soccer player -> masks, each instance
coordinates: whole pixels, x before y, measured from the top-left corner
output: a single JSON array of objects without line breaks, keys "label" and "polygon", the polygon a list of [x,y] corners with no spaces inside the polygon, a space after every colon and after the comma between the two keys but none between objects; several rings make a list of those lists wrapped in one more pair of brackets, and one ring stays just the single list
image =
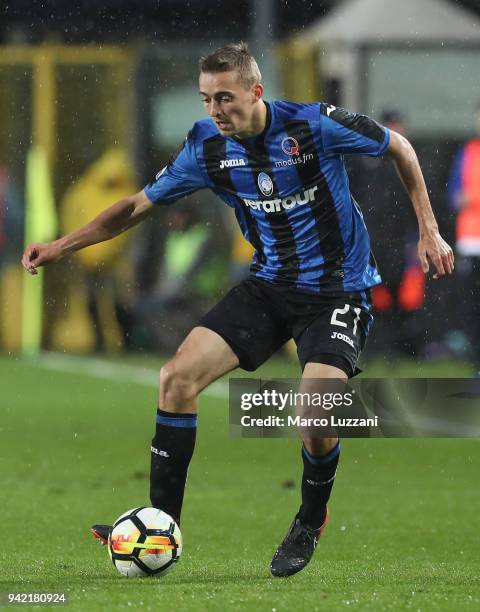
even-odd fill
[{"label": "soccer player", "polygon": [[[381,282],[360,209],[349,193],[344,154],[387,155],[393,159],[412,202],[419,224],[418,254],[425,274],[431,261],[435,268],[434,279],[452,273],[454,263],[452,249],[440,236],[415,151],[405,138],[368,118],[325,103],[301,104],[284,101],[264,101],[260,70],[244,43],[226,45],[200,60],[199,91],[208,118],[195,123],[180,150],[141,192],[119,201],[83,227],[55,241],[27,246],[21,263],[33,275],[39,267],[92,244],[109,239],[142,221],[158,206],[166,205],[201,188],[209,188],[234,210],[244,236],[255,248],[250,277],[231,290],[190,332],[173,358],[161,368],[156,428],[151,447],[150,495],[152,506],[162,509],[179,522],[188,468],[194,449],[197,421],[197,396],[209,384],[238,366],[252,372],[293,336],[302,369],[302,386],[308,390],[311,379],[347,379],[356,373],[356,364],[371,325],[369,289]],[[301,506],[271,563],[273,576],[288,576],[302,570],[310,560],[327,520],[327,504],[335,477],[340,450],[339,438],[309,436],[303,435]],[[109,526],[94,526],[95,535],[106,542]],[[382,215],[382,202],[378,202],[378,214]]]}]

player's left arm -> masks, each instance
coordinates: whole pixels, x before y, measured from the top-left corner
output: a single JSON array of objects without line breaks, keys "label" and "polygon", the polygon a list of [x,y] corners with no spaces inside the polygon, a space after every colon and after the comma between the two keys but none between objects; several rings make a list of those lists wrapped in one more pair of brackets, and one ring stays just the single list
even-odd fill
[{"label": "player's left arm", "polygon": [[436,271],[433,278],[438,278],[452,273],[454,266],[454,257],[452,249],[440,235],[438,227],[430,202],[423,175],[414,149],[407,139],[394,131],[390,130],[390,139],[386,155],[393,159],[398,173],[408,193],[414,208],[419,227],[418,253],[422,267],[423,272],[427,273],[429,269],[428,259],[432,262]]}]

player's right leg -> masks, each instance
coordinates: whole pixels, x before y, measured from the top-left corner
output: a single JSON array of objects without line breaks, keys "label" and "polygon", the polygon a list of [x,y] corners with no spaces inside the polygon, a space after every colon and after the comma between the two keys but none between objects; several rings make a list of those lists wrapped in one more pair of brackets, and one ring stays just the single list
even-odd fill
[{"label": "player's right leg", "polygon": [[150,498],[152,506],[167,512],[179,523],[188,468],[194,450],[197,421],[197,399],[200,391],[229,371],[237,367],[239,363],[238,358],[222,337],[213,331],[204,327],[195,327],[181,345],[172,359],[162,367],[160,374],[159,405],[156,418],[156,428],[151,448]]},{"label": "player's right leg", "polygon": [[[160,376],[160,390],[155,435],[152,441],[150,491],[151,503],[179,521],[188,466],[193,453],[196,430],[197,396],[207,385],[238,366],[248,371],[253,371],[274,353],[291,336],[282,316],[281,307],[272,300],[270,283],[250,278],[235,287],[203,317],[179,348],[174,358],[162,368]],[[108,540],[109,526],[94,526],[94,534],[103,541]]]},{"label": "player's right leg", "polygon": [[[194,450],[197,420],[197,399],[199,392],[211,383],[238,366],[240,360],[222,337],[212,330],[200,326],[194,328],[180,346],[174,357],[163,366],[160,372],[159,401],[157,412],[155,433],[151,445],[150,497],[152,506],[160,509],[169,514],[179,523],[188,468]],[[94,525],[91,530],[95,537],[106,545],[111,527],[107,525]]]}]

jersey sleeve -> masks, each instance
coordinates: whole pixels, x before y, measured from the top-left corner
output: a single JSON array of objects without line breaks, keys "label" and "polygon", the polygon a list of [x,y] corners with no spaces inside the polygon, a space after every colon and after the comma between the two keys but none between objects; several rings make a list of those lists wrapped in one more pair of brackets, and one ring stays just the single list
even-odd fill
[{"label": "jersey sleeve", "polygon": [[320,107],[320,124],[323,147],[327,154],[342,154],[380,156],[384,154],[388,146],[390,138],[390,133],[388,129],[367,116],[350,112],[342,108],[322,103]]},{"label": "jersey sleeve", "polygon": [[190,131],[185,141],[176,154],[172,156],[167,164],[150,182],[144,189],[145,195],[155,204],[171,204],[177,200],[207,186],[201,172],[197,161],[193,136]]}]

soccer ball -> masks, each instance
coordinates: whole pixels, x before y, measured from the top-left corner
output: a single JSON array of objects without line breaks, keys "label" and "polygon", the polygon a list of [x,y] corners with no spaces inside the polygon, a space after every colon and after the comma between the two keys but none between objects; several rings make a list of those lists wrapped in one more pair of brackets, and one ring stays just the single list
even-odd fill
[{"label": "soccer ball", "polygon": [[179,559],[182,552],[182,538],[180,530],[173,518],[159,509],[148,507],[138,507],[123,514],[115,521],[108,542],[108,550],[112,561],[117,570],[126,577],[160,576],[166,574]]}]

